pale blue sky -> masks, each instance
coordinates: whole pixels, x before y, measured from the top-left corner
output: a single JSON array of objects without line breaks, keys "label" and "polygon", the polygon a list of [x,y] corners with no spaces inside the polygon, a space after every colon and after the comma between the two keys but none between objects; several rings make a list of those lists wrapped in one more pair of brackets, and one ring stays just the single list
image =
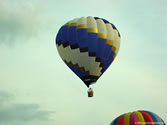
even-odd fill
[{"label": "pale blue sky", "polygon": [[[116,117],[125,112],[140,110],[149,110],[155,112],[167,122],[167,117],[166,113],[167,109],[167,76],[167,39],[166,35],[167,19],[166,15],[167,11],[167,2],[164,0],[142,0],[138,1],[130,0],[87,0],[83,1],[79,0],[50,0],[46,1],[42,0],[19,0],[15,1],[11,0],[0,0],[0,76],[0,83],[1,87],[0,92],[0,117],[0,124],[11,125],[34,125],[38,124],[43,125],[83,125],[87,124],[104,125],[108,125]],[[121,44],[120,51],[116,59],[110,67],[93,87],[96,95],[91,99],[87,97],[87,88],[78,77],[74,75],[63,62],[59,56],[55,44],[55,40],[56,34],[61,25],[74,18],[83,16],[98,16],[106,19],[115,24],[121,34]]]}]

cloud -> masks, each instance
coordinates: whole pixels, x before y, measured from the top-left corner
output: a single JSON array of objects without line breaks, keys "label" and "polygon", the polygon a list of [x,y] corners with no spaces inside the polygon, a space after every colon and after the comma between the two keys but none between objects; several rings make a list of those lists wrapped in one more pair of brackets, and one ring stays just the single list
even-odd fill
[{"label": "cloud", "polygon": [[0,110],[0,122],[5,122],[22,121],[26,121],[39,120],[46,121],[44,120],[49,120],[49,115],[50,117],[51,112],[47,111],[43,111],[39,109],[39,105],[37,104],[12,104],[10,105],[1,107]]},{"label": "cloud", "polygon": [[44,3],[37,1],[32,3],[31,1],[15,1],[7,0],[5,1],[1,1],[0,8],[0,13],[1,17],[0,18],[0,43],[9,42],[13,42],[17,40],[18,39],[26,38],[27,39],[30,37],[37,35],[43,28],[45,25],[46,20],[44,12],[45,10]]},{"label": "cloud", "polygon": [[[12,125],[16,123],[18,124],[22,123],[23,125],[31,122],[33,123],[33,122],[37,123],[39,121],[41,122],[52,121],[51,116],[54,112],[52,111],[41,110],[40,107],[40,105],[36,104],[30,104],[14,103],[15,102],[10,100],[13,98],[13,95],[10,94],[4,91],[1,91],[0,89],[0,102],[1,100],[0,107],[0,124],[12,124]],[[8,103],[5,103],[6,102]]]},{"label": "cloud", "polygon": [[6,92],[1,90],[0,93],[0,106],[7,104],[8,104],[9,101],[12,100],[13,97],[14,96]]}]

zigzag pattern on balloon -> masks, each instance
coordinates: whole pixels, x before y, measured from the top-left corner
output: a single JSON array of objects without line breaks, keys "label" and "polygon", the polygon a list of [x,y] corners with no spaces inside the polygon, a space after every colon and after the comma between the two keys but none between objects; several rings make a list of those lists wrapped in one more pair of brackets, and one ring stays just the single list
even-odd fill
[{"label": "zigzag pattern on balloon", "polygon": [[[71,49],[70,46],[67,46],[65,49],[62,44],[58,47],[57,48],[58,50],[62,59],[73,72],[75,72],[75,74],[85,82],[88,87],[88,83],[86,81],[88,78],[93,80],[90,81],[94,82],[98,79],[101,74],[102,67],[100,67],[100,60],[95,61],[96,59],[96,57],[94,57],[88,56],[88,52],[80,53],[80,52],[79,48],[75,49]],[[91,64],[87,63],[88,60],[89,62],[90,60]],[[97,68],[94,68],[95,67]]]},{"label": "zigzag pattern on balloon", "polygon": [[[104,67],[103,68],[104,64],[102,63],[102,59],[98,57],[96,57],[96,53],[94,52],[90,52],[89,53],[88,48],[80,48],[79,45],[77,43],[73,45],[70,45],[68,41],[64,43],[61,41],[56,41],[56,42],[58,46],[59,47],[62,43],[62,45],[64,48],[68,46],[70,46],[70,47],[72,50],[75,49],[79,48],[79,49],[81,53],[84,52],[88,52],[88,56],[93,57],[95,57],[95,61],[97,62],[101,62],[100,63],[99,67],[102,67],[101,73],[102,71],[103,73]],[[67,62],[67,61],[66,60],[66,62]],[[78,66],[78,68],[79,68],[79,67]],[[83,66],[83,68],[84,68],[84,67]],[[89,71],[88,70],[88,72],[89,72]]]}]

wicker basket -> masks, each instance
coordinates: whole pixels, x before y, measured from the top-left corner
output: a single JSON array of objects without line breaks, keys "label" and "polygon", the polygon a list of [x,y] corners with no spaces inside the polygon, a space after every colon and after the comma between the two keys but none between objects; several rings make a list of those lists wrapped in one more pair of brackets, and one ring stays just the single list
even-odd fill
[{"label": "wicker basket", "polygon": [[93,90],[90,88],[88,91],[88,97],[93,97]]}]

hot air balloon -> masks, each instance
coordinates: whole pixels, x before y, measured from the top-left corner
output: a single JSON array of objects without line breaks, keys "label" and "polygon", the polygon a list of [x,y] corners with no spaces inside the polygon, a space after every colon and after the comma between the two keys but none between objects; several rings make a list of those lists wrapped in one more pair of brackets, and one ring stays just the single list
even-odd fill
[{"label": "hot air balloon", "polygon": [[[59,30],[56,37],[56,45],[60,56],[67,66],[83,81],[85,85],[89,88],[91,84],[95,83],[100,77],[107,69],[113,61],[115,58],[119,50],[120,44],[120,34],[116,27],[111,23],[106,20],[101,18],[88,16],[89,17],[86,17],[76,18],[64,24]],[[92,90],[88,92],[90,97],[94,96],[92,95],[93,91]]]},{"label": "hot air balloon", "polygon": [[115,120],[114,119],[110,125],[165,125],[164,121],[157,115],[155,113],[148,111],[135,111],[137,112],[132,112],[126,113],[118,117]]}]

